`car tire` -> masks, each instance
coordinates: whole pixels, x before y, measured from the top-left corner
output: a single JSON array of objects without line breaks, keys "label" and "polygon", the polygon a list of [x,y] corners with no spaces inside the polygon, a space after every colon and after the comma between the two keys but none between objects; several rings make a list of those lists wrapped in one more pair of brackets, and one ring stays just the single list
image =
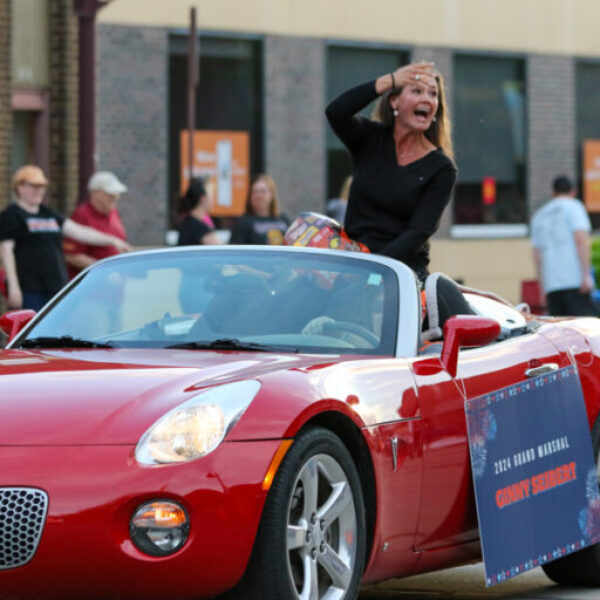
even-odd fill
[{"label": "car tire", "polygon": [[366,543],[366,522],[364,501],[358,471],[348,450],[339,437],[327,429],[314,427],[300,434],[288,451],[277,473],[266,501],[257,536],[248,568],[240,583],[225,597],[229,599],[298,600],[323,598],[328,594],[340,600],[355,600],[358,596],[365,561]]},{"label": "car tire", "polygon": [[[551,580],[560,585],[586,587],[600,587],[600,543],[599,543],[541,566],[543,570]],[[600,477],[600,416],[598,416],[592,429],[592,440],[597,469]]]}]

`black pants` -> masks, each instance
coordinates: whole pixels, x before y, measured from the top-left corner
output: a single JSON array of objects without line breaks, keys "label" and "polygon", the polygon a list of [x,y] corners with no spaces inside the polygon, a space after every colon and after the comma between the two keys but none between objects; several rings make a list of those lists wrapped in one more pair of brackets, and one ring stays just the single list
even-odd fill
[{"label": "black pants", "polygon": [[559,290],[547,293],[548,311],[551,316],[598,316],[598,311],[593,302],[589,293],[585,294],[580,292],[576,287],[572,289]]},{"label": "black pants", "polygon": [[[442,275],[437,281],[436,293],[438,318],[438,325],[442,330],[445,323],[451,316],[458,315],[474,315],[475,313],[471,308],[457,284],[451,279]],[[426,316],[422,328],[424,332],[430,327],[428,315]]]}]

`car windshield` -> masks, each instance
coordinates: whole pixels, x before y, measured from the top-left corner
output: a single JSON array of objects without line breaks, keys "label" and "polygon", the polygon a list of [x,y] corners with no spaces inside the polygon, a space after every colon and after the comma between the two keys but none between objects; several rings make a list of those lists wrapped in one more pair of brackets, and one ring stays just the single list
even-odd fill
[{"label": "car windshield", "polygon": [[330,254],[249,250],[175,251],[125,256],[99,265],[87,272],[42,318],[16,346],[41,347],[91,347],[132,347],[267,351],[393,355],[396,342],[398,310],[398,286],[396,273],[387,266],[366,260],[359,260],[341,251],[337,257]]}]

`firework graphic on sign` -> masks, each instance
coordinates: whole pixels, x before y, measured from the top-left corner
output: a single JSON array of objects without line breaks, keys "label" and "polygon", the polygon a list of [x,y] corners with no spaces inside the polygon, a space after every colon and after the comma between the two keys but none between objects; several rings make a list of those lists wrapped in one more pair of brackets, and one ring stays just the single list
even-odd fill
[{"label": "firework graphic on sign", "polygon": [[588,473],[586,480],[586,495],[588,502],[587,507],[582,509],[579,514],[579,523],[580,529],[584,537],[595,542],[600,540],[600,491],[598,481],[598,474],[596,469],[591,469]]},{"label": "firework graphic on sign", "polygon": [[474,477],[479,478],[484,474],[487,462],[487,442],[496,438],[497,430],[497,423],[493,413],[488,407],[483,409],[469,411],[468,413],[470,440],[470,451],[472,467]]},{"label": "firework graphic on sign", "polygon": [[469,421],[470,431],[472,435],[479,437],[486,441],[495,439],[497,432],[497,424],[493,412],[488,408],[486,409],[473,411],[469,415]]},{"label": "firework graphic on sign", "polygon": [[590,469],[587,476],[586,481],[586,496],[589,502],[595,499],[600,499],[600,491],[598,479],[598,472],[594,469]]},{"label": "firework graphic on sign", "polygon": [[485,440],[479,436],[471,436],[470,447],[471,461],[473,474],[475,478],[479,478],[484,474],[487,460],[487,450]]}]

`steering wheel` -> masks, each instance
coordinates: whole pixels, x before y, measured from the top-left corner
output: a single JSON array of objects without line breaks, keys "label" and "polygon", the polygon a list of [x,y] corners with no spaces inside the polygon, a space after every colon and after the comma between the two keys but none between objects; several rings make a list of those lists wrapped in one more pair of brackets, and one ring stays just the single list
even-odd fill
[{"label": "steering wheel", "polygon": [[378,347],[380,342],[379,338],[373,333],[367,329],[357,324],[346,321],[338,321],[332,320],[323,324],[323,333],[328,334],[334,332],[350,333],[356,335],[365,341],[373,348]]}]

